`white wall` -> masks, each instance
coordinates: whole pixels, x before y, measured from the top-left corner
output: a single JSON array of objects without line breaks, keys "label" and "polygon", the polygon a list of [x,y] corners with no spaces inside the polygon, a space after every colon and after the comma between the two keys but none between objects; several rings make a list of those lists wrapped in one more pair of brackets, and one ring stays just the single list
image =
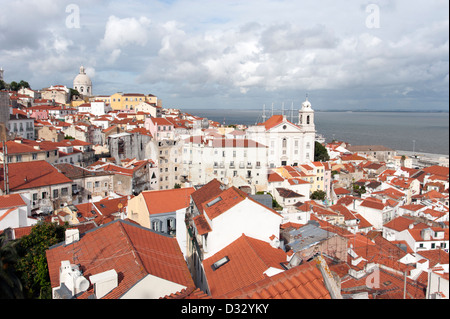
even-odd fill
[{"label": "white wall", "polygon": [[282,220],[281,216],[276,214],[264,207],[254,202],[247,198],[230,209],[226,212],[212,220],[211,223],[212,232],[208,233],[207,244],[208,251],[204,257],[205,259],[213,255],[227,246],[244,234],[247,236],[270,243],[269,237],[273,235],[279,237],[279,227]]},{"label": "white wall", "polygon": [[167,295],[178,292],[187,287],[149,274],[140,281],[119,299],[158,299]]}]

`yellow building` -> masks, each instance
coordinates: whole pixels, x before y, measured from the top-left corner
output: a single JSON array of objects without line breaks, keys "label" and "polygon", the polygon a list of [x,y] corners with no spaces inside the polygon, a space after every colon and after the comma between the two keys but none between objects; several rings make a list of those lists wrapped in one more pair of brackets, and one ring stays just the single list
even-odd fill
[{"label": "yellow building", "polygon": [[324,184],[325,176],[325,168],[322,162],[312,162],[312,165],[311,165],[314,169],[314,175],[315,175],[313,184],[311,186],[311,192],[318,191],[316,190],[325,191],[325,182]]},{"label": "yellow building", "polygon": [[113,110],[134,110],[136,106],[143,102],[146,102],[157,105],[157,97],[151,94],[147,95],[142,94],[138,93],[123,93],[119,92],[110,96],[110,105]]}]

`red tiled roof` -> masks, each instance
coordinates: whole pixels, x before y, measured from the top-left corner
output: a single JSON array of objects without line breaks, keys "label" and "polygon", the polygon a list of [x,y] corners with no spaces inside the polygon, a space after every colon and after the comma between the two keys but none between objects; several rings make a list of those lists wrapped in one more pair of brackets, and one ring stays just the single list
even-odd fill
[{"label": "red tiled roof", "polygon": [[417,211],[426,207],[424,205],[416,204],[410,204],[408,205],[404,205],[400,207],[400,208],[411,211]]},{"label": "red tiled roof", "polygon": [[[234,187],[231,187],[226,190],[221,192],[220,195],[208,202],[209,201],[202,203],[203,210],[208,216],[210,220],[211,220],[217,217],[234,206],[247,198],[246,194]],[[213,204],[210,203],[217,200],[218,201]]]},{"label": "red tiled roof", "polygon": [[350,191],[344,188],[340,187],[341,188],[335,188],[334,191],[336,195],[341,195],[348,194],[352,193]]},{"label": "red tiled roof", "polygon": [[221,296],[218,298],[235,299],[331,299],[330,294],[325,285],[321,272],[316,266],[315,260],[295,267],[281,273],[264,279],[245,287],[237,289]]},{"label": "red tiled roof", "polygon": [[379,210],[383,210],[385,206],[384,204],[374,200],[367,198],[360,204],[360,206],[367,207]]},{"label": "red tiled roof", "polygon": [[[92,275],[113,269],[119,274],[118,286],[102,298],[109,299],[115,299],[119,298],[147,275],[152,275],[182,285],[187,288],[194,287],[194,284],[181,251],[175,238],[165,236],[126,221],[118,220],[85,233],[78,241],[68,246],[61,244],[51,247],[46,252],[49,272],[52,287],[59,287],[59,269],[62,260],[68,260],[72,263],[80,264],[83,269],[83,275],[88,279]],[[92,285],[89,290],[80,296],[80,299],[89,297],[92,293]],[[77,260],[73,261],[74,251],[77,251]]]},{"label": "red tiled roof", "polygon": [[268,182],[280,182],[284,181],[284,178],[277,173],[272,171],[272,172],[269,173],[268,178]]},{"label": "red tiled roof", "polygon": [[422,250],[416,253],[419,255],[429,260],[430,261],[429,268],[433,267],[437,264],[444,265],[449,264],[449,253],[441,249],[435,249],[431,250]]},{"label": "red tiled roof", "polygon": [[196,190],[192,187],[184,188],[164,190],[154,190],[141,192],[145,201],[150,215],[170,212],[174,212],[177,210],[188,207],[190,203],[190,196]]},{"label": "red tiled roof", "polygon": [[403,217],[404,216],[400,216],[390,221],[383,226],[394,230],[395,230],[399,232],[409,228],[410,225],[415,223],[415,221],[411,219]]},{"label": "red tiled roof", "polygon": [[193,218],[193,220],[195,224],[199,235],[203,235],[212,231],[212,230],[208,222],[203,214],[199,214]]},{"label": "red tiled roof", "polygon": [[[286,254],[283,250],[272,247],[269,243],[249,237],[243,234],[242,236],[216,254],[204,260],[203,265],[210,290],[211,296],[216,297],[229,292],[249,285],[264,279],[266,277],[264,273],[271,267],[283,270],[281,263],[287,260]],[[228,257],[229,261],[218,269],[213,270],[212,265],[226,256]]]},{"label": "red tiled roof", "polygon": [[20,194],[7,194],[9,195],[4,195],[0,196],[0,209],[4,209],[21,206],[25,206],[26,204]]},{"label": "red tiled roof", "polygon": [[[10,191],[15,191],[39,187],[53,185],[68,183],[72,183],[72,181],[47,162],[45,161],[34,161],[30,162],[11,163],[8,165],[9,175],[9,187]],[[4,178],[3,165],[0,170],[0,188],[4,190]]]},{"label": "red tiled roof", "polygon": [[448,178],[449,176],[449,169],[450,168],[441,166],[435,165],[421,169],[424,171],[429,174],[442,176]]},{"label": "red tiled roof", "polygon": [[200,188],[193,192],[191,196],[197,208],[201,213],[203,212],[203,208],[202,203],[211,199],[213,199],[213,197],[217,197],[222,191],[221,186],[222,186],[220,182],[216,179],[214,179],[209,182]]}]

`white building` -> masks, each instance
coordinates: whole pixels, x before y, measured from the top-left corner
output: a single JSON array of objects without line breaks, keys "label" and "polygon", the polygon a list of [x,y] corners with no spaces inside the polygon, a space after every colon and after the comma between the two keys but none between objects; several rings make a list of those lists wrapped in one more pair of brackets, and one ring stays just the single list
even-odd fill
[{"label": "white building", "polygon": [[229,186],[249,186],[255,191],[264,191],[267,187],[267,146],[249,139],[229,139],[195,136],[184,140],[183,151],[183,175],[193,184],[205,184],[215,178]]},{"label": "white building", "polygon": [[297,166],[303,163],[314,161],[315,134],[314,113],[310,102],[307,100],[302,103],[302,107],[299,111],[297,124],[292,123],[283,115],[274,115],[264,122],[254,126],[247,128],[247,137],[257,142],[268,146],[268,162],[270,167],[276,167],[290,165]]}]

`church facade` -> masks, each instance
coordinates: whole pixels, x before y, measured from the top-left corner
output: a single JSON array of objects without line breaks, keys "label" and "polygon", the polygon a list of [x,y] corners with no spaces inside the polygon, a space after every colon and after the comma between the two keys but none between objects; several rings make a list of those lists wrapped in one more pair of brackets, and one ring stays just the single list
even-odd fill
[{"label": "church facade", "polygon": [[293,123],[287,119],[286,115],[273,115],[265,122],[252,126],[247,129],[247,137],[268,147],[268,156],[267,161],[269,168],[289,165],[296,166],[314,161],[315,137],[314,111],[311,106],[310,102],[307,100],[302,103],[302,106],[298,113],[298,119],[297,123]]}]

